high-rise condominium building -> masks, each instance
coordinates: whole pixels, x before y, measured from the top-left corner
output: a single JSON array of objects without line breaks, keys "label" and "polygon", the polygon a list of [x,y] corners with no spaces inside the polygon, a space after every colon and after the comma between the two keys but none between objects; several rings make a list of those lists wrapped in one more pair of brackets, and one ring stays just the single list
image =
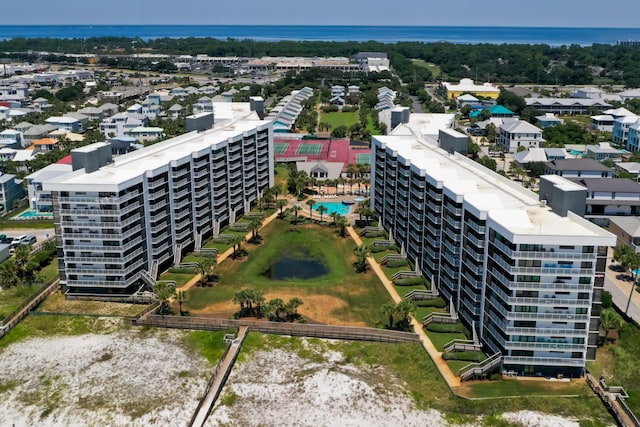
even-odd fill
[{"label": "high-rise condominium building", "polygon": [[461,321],[474,331],[491,354],[501,353],[502,369],[528,374],[577,376],[583,373],[586,360],[595,358],[607,248],[616,244],[614,236],[571,212],[557,214],[533,193],[460,154],[448,154],[420,134],[402,124],[396,135],[373,136],[372,185],[372,205],[385,228],[419,270],[453,306]]},{"label": "high-rise condominium building", "polygon": [[189,133],[116,158],[113,162],[88,151],[95,148],[79,149],[78,158],[86,154],[84,167],[69,174],[44,183],[44,189],[52,192],[53,207],[60,265],[61,284],[71,293],[108,294],[131,294],[166,268],[179,261],[187,251],[200,247],[207,237],[218,234],[221,228],[236,221],[238,216],[249,211],[252,203],[260,197],[263,189],[273,185],[273,139],[271,123],[259,119],[247,104],[228,104],[219,108],[221,118],[211,130]]}]

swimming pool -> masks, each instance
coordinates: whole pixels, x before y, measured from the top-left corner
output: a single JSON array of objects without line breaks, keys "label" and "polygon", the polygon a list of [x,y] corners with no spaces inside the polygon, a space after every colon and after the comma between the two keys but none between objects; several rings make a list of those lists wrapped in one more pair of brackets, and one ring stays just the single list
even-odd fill
[{"label": "swimming pool", "polygon": [[314,205],[314,209],[316,212],[321,205],[327,208],[327,210],[323,215],[329,215],[335,212],[341,215],[346,215],[349,213],[351,206],[345,205],[340,202],[318,202]]},{"label": "swimming pool", "polygon": [[18,219],[53,219],[53,213],[51,212],[41,212],[30,210],[28,210],[13,218]]}]

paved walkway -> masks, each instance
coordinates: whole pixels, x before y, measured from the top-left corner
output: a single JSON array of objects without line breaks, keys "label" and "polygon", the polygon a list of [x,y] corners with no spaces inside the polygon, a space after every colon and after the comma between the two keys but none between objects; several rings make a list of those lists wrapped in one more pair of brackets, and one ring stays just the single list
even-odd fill
[{"label": "paved walkway", "polygon": [[225,383],[236,359],[244,339],[248,330],[247,326],[241,326],[238,331],[238,336],[232,343],[225,355],[224,359],[219,362],[213,375],[213,379],[206,395],[199,406],[195,417],[190,425],[191,426],[199,427],[203,426]]},{"label": "paved walkway", "polygon": [[[184,291],[188,290],[200,282],[201,278],[201,274],[198,274],[185,284],[180,287],[176,288],[176,291]],[[227,250],[221,254],[218,254],[217,259],[217,263],[220,263],[226,259],[233,254],[233,249],[232,247]],[[275,213],[263,220],[262,224],[259,229],[263,228],[277,218],[279,213],[279,209]],[[252,233],[248,232],[244,239],[248,240],[252,237]]]},{"label": "paved walkway", "polygon": [[[448,385],[452,389],[461,385],[460,377],[454,375],[444,359],[442,357],[442,353],[436,349],[425,332],[422,325],[418,320],[411,316],[411,324],[415,332],[420,338],[422,344],[435,364],[441,375]],[[384,285],[394,302],[399,303],[404,299],[398,293],[393,284],[387,277],[380,266],[373,257],[368,257],[368,261],[373,270]],[[362,245],[362,241],[359,236],[351,226],[346,229],[357,245]]]}]

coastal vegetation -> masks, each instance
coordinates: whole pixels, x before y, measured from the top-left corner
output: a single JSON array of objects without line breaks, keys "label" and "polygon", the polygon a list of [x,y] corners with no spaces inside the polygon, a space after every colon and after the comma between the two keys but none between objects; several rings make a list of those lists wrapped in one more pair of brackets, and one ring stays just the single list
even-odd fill
[{"label": "coastal vegetation", "polygon": [[[129,59],[121,57],[141,50],[161,54],[207,54],[211,56],[240,56],[249,57],[272,56],[349,56],[361,51],[382,51],[387,53],[395,70],[404,82],[435,81],[434,72],[439,71],[438,78],[445,79],[476,78],[488,81],[518,83],[533,82],[544,85],[591,84],[619,84],[631,87],[640,86],[640,46],[629,46],[602,44],[587,46],[570,45],[552,46],[544,44],[527,45],[521,44],[467,44],[404,42],[386,44],[380,42],[267,41],[203,38],[162,38],[147,40],[136,38],[112,37],[81,39],[18,38],[0,41],[0,50],[11,53],[9,57],[18,59],[76,63],[89,60],[61,55],[38,56],[41,51],[73,53],[95,52],[101,55],[100,64],[112,67],[161,71],[174,71],[171,62],[146,59]],[[436,63],[439,69],[424,66]]]}]

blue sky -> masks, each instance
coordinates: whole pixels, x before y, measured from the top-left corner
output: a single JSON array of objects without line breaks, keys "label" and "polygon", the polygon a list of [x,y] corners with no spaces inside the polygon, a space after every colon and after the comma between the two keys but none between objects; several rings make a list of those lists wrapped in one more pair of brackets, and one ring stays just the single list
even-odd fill
[{"label": "blue sky", "polygon": [[87,24],[201,24],[222,25],[253,24],[274,25],[280,24],[353,25],[398,25],[523,26],[582,27],[637,27],[637,18],[640,8],[640,0],[509,0],[299,0],[73,0],[54,1],[48,0],[13,1],[3,0],[0,25]]}]

